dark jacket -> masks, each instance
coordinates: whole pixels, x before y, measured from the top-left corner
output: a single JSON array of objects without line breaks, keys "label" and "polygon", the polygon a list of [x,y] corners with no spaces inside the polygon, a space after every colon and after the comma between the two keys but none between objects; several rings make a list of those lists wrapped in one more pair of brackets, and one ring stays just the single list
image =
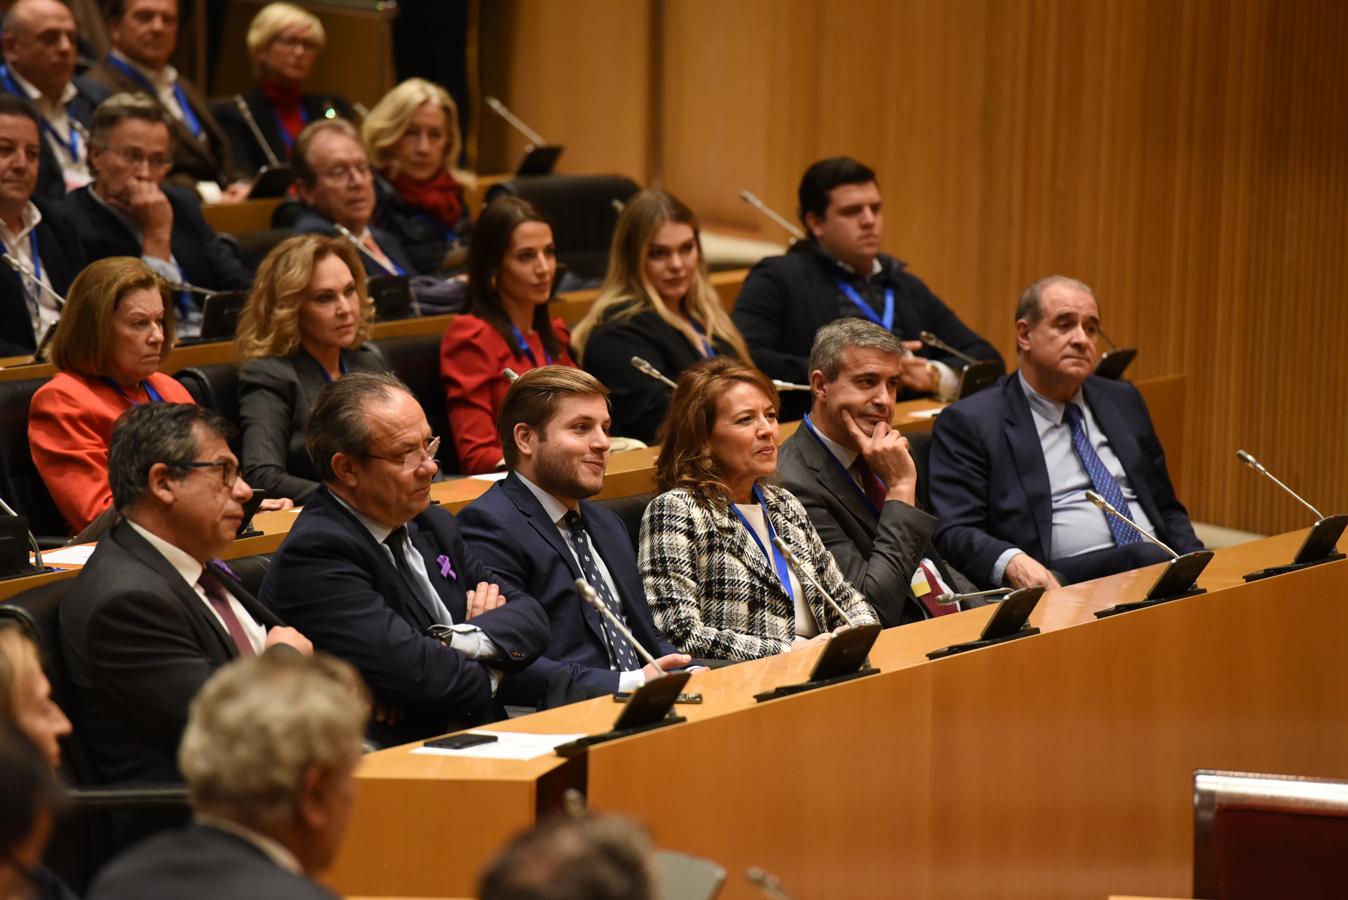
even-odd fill
[{"label": "dark jacket", "polygon": [[466,246],[471,224],[466,202],[460,220],[454,228],[448,228],[440,221],[409,203],[383,175],[375,174],[377,205],[375,221],[379,228],[395,237],[405,252],[416,274],[430,275],[445,271],[444,261],[450,246],[457,242]]},{"label": "dark jacket", "polygon": [[[39,135],[41,141],[39,177],[33,198],[59,199],[66,194],[65,178],[59,157],[51,145],[51,140],[46,129],[42,128]],[[82,76],[74,76],[71,82],[76,88],[77,92],[67,106],[67,115],[87,128],[90,123],[93,111],[102,100],[109,96],[107,88]],[[0,89],[26,100],[30,99],[25,94],[13,89],[18,87],[17,82],[7,78],[0,80]]]},{"label": "dark jacket", "polygon": [[[58,203],[35,198],[34,202],[43,217],[36,228],[39,260],[51,286],[59,294],[64,296],[75,277],[84,267],[87,261],[75,226]],[[33,334],[29,300],[19,274],[6,266],[0,266],[0,356],[32,355],[41,336]]]},{"label": "dark jacket", "polygon": [[[265,166],[270,165],[266,153],[259,145],[248,123],[231,98],[212,104],[215,117],[228,139],[236,168],[245,176],[254,176]],[[272,108],[259,87],[254,87],[242,96],[271,150],[282,165],[289,164],[290,151]],[[354,113],[347,100],[335,95],[323,94],[303,94],[300,105],[310,123],[325,118],[330,111],[337,117],[353,121]]]},{"label": "dark jacket", "polygon": [[[406,251],[396,236],[376,225],[370,224],[370,230],[379,246],[393,263],[403,270],[404,274],[415,275],[416,271]],[[299,214],[291,226],[296,234],[316,233],[334,237],[339,235],[332,221],[313,208],[301,205]],[[368,277],[390,275],[381,264],[362,248],[359,252]]]}]

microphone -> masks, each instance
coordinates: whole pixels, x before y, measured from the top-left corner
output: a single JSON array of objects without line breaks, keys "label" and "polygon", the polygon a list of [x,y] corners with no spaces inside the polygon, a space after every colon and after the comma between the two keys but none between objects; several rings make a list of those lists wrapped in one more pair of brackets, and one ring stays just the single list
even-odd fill
[{"label": "microphone", "polygon": [[1324,519],[1323,515],[1313,506],[1298,494],[1267,470],[1268,469],[1247,451],[1241,449],[1236,452],[1237,458],[1246,465],[1269,478],[1283,490],[1309,509],[1316,517],[1318,521]]},{"label": "microphone", "polygon": [[174,291],[179,291],[197,294],[207,298],[213,297],[218,295],[223,292],[203,288],[184,282],[174,282],[165,280],[165,284]]},{"label": "microphone", "polygon": [[740,196],[745,202],[785,230],[797,240],[806,240],[806,235],[800,229],[765,204],[754,194],[747,190],[740,190]]},{"label": "microphone", "polygon": [[919,336],[922,341],[927,344],[955,356],[970,365],[980,361],[970,355],[955,348],[937,337],[929,331],[921,331]]},{"label": "microphone", "polygon": [[657,663],[655,659],[636,639],[621,619],[612,612],[585,578],[581,577],[575,580],[574,584],[583,599],[595,608],[607,622],[629,641],[646,664],[652,666],[659,674],[655,677],[661,677],[666,674]]},{"label": "microphone", "polygon": [[352,101],[351,106],[352,110],[363,119],[368,118],[369,110],[365,105],[357,101]]},{"label": "microphone", "polygon": [[776,379],[771,379],[772,384],[780,391],[812,391],[809,385],[796,384]]},{"label": "microphone", "polygon": [[544,138],[516,116],[494,96],[485,96],[484,101],[489,108],[504,119],[513,127],[527,138],[534,147],[543,146],[548,143]]},{"label": "microphone", "polygon": [[40,289],[57,302],[58,309],[62,309],[66,302],[65,298],[38,278],[35,273],[24,264],[21,260],[10,253],[5,252],[2,257],[5,264],[16,273],[33,281]]},{"label": "microphone", "polygon": [[508,367],[502,369],[502,375],[506,378],[508,382],[512,383],[518,379],[520,375],[512,369]]},{"label": "microphone", "polygon": [[625,203],[621,200],[617,198],[612,198],[610,202],[613,208],[617,214],[621,215],[625,208]]},{"label": "microphone", "polygon": [[746,879],[756,886],[763,895],[778,900],[791,900],[790,895],[785,892],[777,878],[773,875],[760,867],[754,866],[746,870],[745,875]]},{"label": "microphone", "polygon": [[[42,572],[45,568],[42,559],[40,548],[32,531],[26,528],[26,534],[33,553],[35,567],[38,572]],[[20,515],[0,497],[0,511],[11,517],[18,519],[23,519]]]},{"label": "microphone", "polygon": [[818,591],[843,620],[848,627],[854,627],[852,620],[839,604],[835,601],[829,592],[824,590],[821,586],[804,567],[796,555],[786,544],[780,535],[774,535],[772,540],[774,545],[783,555],[791,569],[802,583],[808,582],[814,589]]},{"label": "microphone", "polygon": [[268,161],[268,165],[273,168],[278,168],[281,164],[262,132],[245,99],[240,94],[235,94],[233,98],[234,103],[245,120],[254,139],[258,145],[263,151]]},{"label": "microphone", "polygon": [[369,251],[353,233],[341,223],[333,222],[335,230],[343,237],[356,247],[360,253],[372,259],[388,274],[396,277],[399,273],[369,252]]},{"label": "microphone", "polygon": [[631,365],[639,371],[648,376],[661,382],[672,389],[676,387],[676,383],[664,375],[650,363],[644,359],[638,356],[633,356],[630,361]]},{"label": "microphone", "polygon": [[1147,540],[1162,549],[1174,559],[1179,559],[1180,555],[1167,545],[1145,530],[1119,511],[1099,494],[1092,490],[1087,490],[1084,495],[1092,504],[1109,514],[1114,516],[1126,523]]},{"label": "microphone", "polygon": [[949,605],[959,603],[966,600],[992,596],[1010,594],[1014,588],[1000,587],[995,589],[958,594],[947,592],[941,594],[933,598],[933,602],[943,605]]}]

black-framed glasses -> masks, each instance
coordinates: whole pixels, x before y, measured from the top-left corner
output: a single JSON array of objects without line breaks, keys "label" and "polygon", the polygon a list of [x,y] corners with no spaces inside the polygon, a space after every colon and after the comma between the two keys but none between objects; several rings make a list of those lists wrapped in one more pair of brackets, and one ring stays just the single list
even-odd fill
[{"label": "black-framed glasses", "polygon": [[389,457],[368,453],[364,455],[370,458],[379,459],[401,464],[402,472],[408,473],[414,470],[427,461],[434,461],[436,454],[441,443],[441,438],[437,436],[432,436],[424,447],[412,450],[401,457]]},{"label": "black-framed glasses", "polygon": [[220,470],[222,482],[225,488],[231,488],[239,476],[239,467],[237,462],[231,461],[184,461],[171,464],[175,466],[190,469],[206,469],[215,468]]}]

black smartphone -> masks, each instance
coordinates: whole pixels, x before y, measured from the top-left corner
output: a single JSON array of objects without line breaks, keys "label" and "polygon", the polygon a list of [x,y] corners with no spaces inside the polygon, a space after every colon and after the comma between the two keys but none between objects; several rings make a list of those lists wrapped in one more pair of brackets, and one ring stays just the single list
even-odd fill
[{"label": "black smartphone", "polygon": [[1026,625],[1029,616],[1036,606],[1045,590],[1041,585],[1017,590],[1009,594],[998,604],[979,637],[980,641],[995,640],[1009,636],[1018,632]]},{"label": "black smartphone", "polygon": [[260,489],[254,489],[252,495],[249,500],[245,502],[243,509],[243,518],[236,534],[236,538],[245,537],[252,529],[252,521],[260,506],[267,497],[267,491]]},{"label": "black smartphone", "polygon": [[424,746],[442,749],[457,750],[465,749],[498,741],[498,736],[493,734],[475,733],[468,732],[428,740],[424,742]]}]

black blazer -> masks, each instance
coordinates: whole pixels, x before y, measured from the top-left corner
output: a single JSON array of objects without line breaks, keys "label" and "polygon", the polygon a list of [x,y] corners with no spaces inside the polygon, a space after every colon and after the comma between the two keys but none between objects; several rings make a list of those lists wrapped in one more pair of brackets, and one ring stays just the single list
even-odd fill
[{"label": "black blazer", "polygon": [[[545,653],[525,670],[508,678],[501,691],[506,702],[537,706],[557,671],[563,671],[590,697],[618,691],[620,673],[610,670],[601,615],[580,597],[573,583],[583,575],[561,534],[527,486],[512,472],[457,515],[468,545],[494,571],[541,602],[550,623],[551,633]],[[653,623],[629,534],[616,513],[584,500],[579,508],[593,545],[613,578],[629,629],[646,650],[656,657],[676,652]]]},{"label": "black blazer", "polygon": [[[808,358],[818,328],[840,317],[841,295],[833,277],[845,273],[810,242],[784,255],[763,259],[750,272],[731,312],[758,366],[771,377],[799,384],[809,383]],[[975,358],[1003,362],[995,348],[967,327],[920,279],[908,272],[903,261],[881,253],[881,283],[894,289],[895,298],[894,333],[905,340],[917,340],[922,330],[930,331],[943,341]],[[785,417],[798,418],[808,408],[809,396],[803,391],[783,395]],[[963,360],[925,345],[919,355],[949,365],[957,372],[964,367]]]},{"label": "black blazer", "polygon": [[155,835],[116,858],[101,871],[90,889],[89,900],[175,900],[189,897],[195,900],[233,900],[244,897],[254,900],[335,900],[335,895],[302,875],[292,873],[278,866],[258,848],[237,836],[205,825],[194,824],[183,829]]},{"label": "black blazer", "polygon": [[[198,287],[216,291],[248,290],[253,275],[241,263],[230,245],[215,232],[205,220],[195,194],[188,189],[166,183],[162,185],[173,211],[171,242],[172,253],[187,282]],[[78,233],[86,257],[91,261],[110,256],[141,257],[142,240],[111,210],[94,197],[91,185],[71,193],[63,202],[67,215],[78,223]]]},{"label": "black blazer", "polygon": [[[612,391],[612,433],[638,439],[649,444],[654,443],[659,428],[667,413],[671,392],[667,386],[636,370],[631,363],[632,356],[640,356],[669,378],[676,380],[684,370],[703,358],[682,333],[669,325],[655,311],[645,311],[629,318],[597,324],[586,343],[581,365]],[[713,344],[718,354],[735,357],[734,349],[720,340]]]},{"label": "black blazer", "polygon": [[881,624],[888,628],[929,617],[912,592],[911,580],[922,558],[930,557],[945,581],[957,592],[964,592],[970,586],[947,566],[931,544],[937,520],[928,513],[900,501],[885,501],[878,521],[863,496],[826,447],[803,424],[780,446],[777,479],[800,500],[829,552],[833,555],[848,582],[857,587],[876,611]]},{"label": "black blazer", "polygon": [[[263,582],[260,598],[308,636],[316,648],[344,659],[359,669],[379,705],[406,712],[396,724],[370,722],[370,738],[383,745],[403,743],[503,718],[504,712],[492,697],[488,668],[422,633],[434,623],[423,599],[412,593],[387,551],[325,487],[312,496],[277,552]],[[411,541],[420,553],[433,584],[456,624],[466,621],[466,590],[483,581],[500,583],[500,579],[467,549],[452,515],[433,505],[407,524]],[[508,603],[473,620],[500,649],[503,658],[489,663],[494,668],[515,672],[532,662],[548,644],[548,619],[539,604],[531,597],[503,583]]]},{"label": "black blazer", "polygon": [[[172,565],[125,521],[101,538],[93,555],[62,599],[59,615],[63,660],[71,686],[71,711],[81,742],[91,750],[95,772],[104,783],[136,782],[145,783],[179,781],[176,754],[191,699],[215,670],[237,656],[237,649],[224,628]],[[284,624],[221,569],[215,573],[255,620],[269,628]]]},{"label": "black blazer", "polygon": [[[929,462],[931,503],[939,521],[935,541],[946,558],[980,584],[990,588],[994,563],[1007,548],[1018,547],[1045,566],[1051,566],[1052,506],[1049,477],[1032,413],[1015,371],[985,390],[948,407],[935,421]],[[1170,480],[1163,451],[1140,393],[1129,383],[1090,376],[1083,385],[1084,398],[1118,458],[1141,505],[1162,540],[1181,554],[1202,548]],[[1157,561],[1154,557],[1138,561],[1129,547],[1106,550],[1105,556],[1118,557],[1114,566],[1105,558],[1090,577]]]},{"label": "black blazer", "polygon": [[[86,259],[75,226],[64,213],[61,205],[34,197],[34,202],[43,217],[37,227],[38,254],[43,269],[53,289],[64,297],[74,277],[85,267]],[[7,266],[0,266],[0,357],[34,354],[38,337],[33,334],[29,302],[19,275]]]},{"label": "black blazer", "polygon": [[[60,159],[51,145],[51,140],[45,128],[40,128],[40,150],[39,177],[33,198],[58,199],[66,195],[65,179]],[[82,76],[74,76],[71,82],[78,90],[67,106],[67,115],[87,128],[90,123],[93,111],[101,101],[110,95],[105,87],[90,81]],[[27,96],[10,90],[8,85],[0,80],[0,90],[28,100]]]},{"label": "black blazer", "polygon": [[[242,429],[242,461],[244,477],[252,487],[266,490],[271,497],[289,497],[301,506],[320,486],[319,477],[305,446],[305,429],[318,394],[327,382],[324,371],[308,354],[301,350],[287,358],[271,357],[248,360],[239,370],[239,406]],[[349,371],[382,372],[386,370],[381,359],[371,349],[342,350],[342,361]]]},{"label": "black blazer", "polygon": [[[410,276],[418,274],[416,270],[398,238],[391,233],[371,223],[370,230],[375,240],[390,260]],[[331,221],[316,210],[305,206],[300,206],[301,211],[291,227],[296,234],[316,233],[335,237],[339,234]],[[368,277],[389,275],[385,268],[362,248],[359,252]]]},{"label": "black blazer", "polygon": [[375,181],[377,204],[375,220],[380,228],[396,237],[418,274],[431,275],[447,271],[444,262],[450,246],[456,240],[465,245],[472,225],[466,199],[462,204],[462,213],[459,221],[453,229],[447,229],[442,222],[409,203],[387,178],[376,172]]},{"label": "black blazer", "polygon": [[[259,145],[248,123],[231,98],[215,102],[212,107],[216,119],[228,139],[236,168],[245,175],[254,176],[269,163],[266,153]],[[278,160],[284,165],[289,163],[290,154],[275,115],[260,87],[255,87],[242,96],[265,139]],[[328,94],[303,94],[300,104],[307,114],[310,122],[321,120],[332,110],[339,118],[354,120],[354,110],[344,98]]]}]

